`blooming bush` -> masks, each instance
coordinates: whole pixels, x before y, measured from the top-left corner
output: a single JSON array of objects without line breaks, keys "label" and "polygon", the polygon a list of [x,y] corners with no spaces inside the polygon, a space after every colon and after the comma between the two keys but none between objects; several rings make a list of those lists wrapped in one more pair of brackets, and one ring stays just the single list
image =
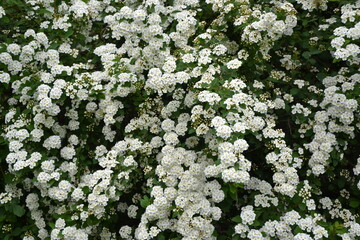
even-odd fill
[{"label": "blooming bush", "polygon": [[101,239],[177,240],[225,239],[360,239],[360,132],[360,45],[360,1],[334,0],[48,0],[2,0],[0,8],[0,115],[1,121],[0,150],[0,239],[62,239],[66,240]]}]

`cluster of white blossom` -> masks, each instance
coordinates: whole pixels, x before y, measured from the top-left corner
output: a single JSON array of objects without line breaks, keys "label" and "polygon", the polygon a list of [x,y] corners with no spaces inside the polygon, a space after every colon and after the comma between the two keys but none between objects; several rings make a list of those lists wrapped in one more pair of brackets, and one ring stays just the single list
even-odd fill
[{"label": "cluster of white blossom", "polygon": [[301,4],[303,9],[306,10],[308,10],[310,12],[314,11],[315,9],[319,9],[324,11],[327,10],[327,4],[328,0],[308,0],[310,1],[302,0],[296,0],[297,3]]},{"label": "cluster of white blossom", "polygon": [[[242,5],[247,7],[241,7],[241,16],[234,20],[234,25],[237,26],[243,24],[251,19],[251,23],[247,25],[244,29],[242,33],[241,38],[243,42],[251,44],[255,44],[260,47],[260,51],[264,54],[265,59],[269,58],[268,52],[271,48],[274,42],[279,39],[284,35],[292,35],[293,29],[297,24],[296,11],[293,5],[287,1],[283,2],[278,1],[274,1],[274,10],[282,13],[286,15],[286,18],[283,20],[278,19],[276,13],[269,11],[261,11],[261,9],[255,8],[251,9],[249,5]],[[253,20],[255,17],[256,21]]]},{"label": "cluster of white blossom", "polygon": [[[323,100],[318,105],[322,108],[315,113],[313,127],[314,137],[311,143],[303,145],[313,154],[309,160],[309,165],[312,169],[312,171],[315,175],[319,175],[325,173],[325,168],[328,164],[328,159],[330,158],[330,154],[334,149],[338,151],[340,147],[347,147],[345,146],[340,146],[335,134],[342,133],[347,134],[351,138],[355,138],[355,132],[354,134],[355,127],[351,125],[354,121],[354,112],[356,112],[358,108],[358,102],[354,99],[346,97],[345,93],[354,88],[355,85],[359,83],[359,74],[355,74],[349,77],[347,77],[340,74],[333,77],[327,77],[322,80],[325,87]],[[343,93],[338,93],[338,90],[342,90]]]},{"label": "cluster of white blossom", "polygon": [[[279,220],[274,220],[266,221],[263,225],[259,230],[255,229],[251,229],[248,225],[250,220],[250,226],[255,218],[255,214],[252,209],[252,206],[246,206],[242,212],[240,216],[242,220],[242,223],[235,225],[235,232],[244,238],[247,237],[250,239],[265,239],[261,233],[265,233],[267,238],[286,239],[323,239],[324,237],[328,237],[328,234],[324,227],[317,224],[320,219],[316,217],[306,216],[303,219],[299,213],[293,210],[285,213]],[[307,233],[302,233],[292,234],[292,227],[296,227]]]},{"label": "cluster of white blossom", "polygon": [[[350,159],[349,152],[359,153],[355,145],[360,129],[359,97],[360,81],[359,67],[360,1],[343,4],[324,25],[312,24],[315,29],[303,34],[303,28],[318,9],[326,12],[328,8],[333,9],[333,1],[321,0],[271,1],[229,0],[143,0],[73,0],[69,1],[27,0],[23,4],[28,9],[23,21],[33,21],[33,29],[0,29],[0,98],[5,103],[0,108],[0,119],[4,120],[0,134],[0,145],[8,146],[0,155],[1,180],[0,211],[29,218],[28,223],[34,226],[31,233],[21,233],[24,240],[140,239],[218,239],[221,234],[238,239],[322,239],[339,237],[352,240],[360,237],[359,213],[355,210],[360,204],[357,199],[360,188],[360,158]],[[0,5],[0,20],[8,21],[15,7],[6,1]],[[323,63],[328,56],[335,65],[340,58],[343,62],[333,68]],[[12,231],[10,225],[3,225],[1,234]],[[310,57],[330,48],[329,55]],[[299,44],[299,36],[308,36],[308,42]]]},{"label": "cluster of white blossom", "polygon": [[341,7],[341,22],[342,24],[334,29],[333,33],[335,37],[331,41],[331,47],[335,49],[333,55],[336,59],[340,59],[344,61],[348,61],[351,65],[358,65],[360,61],[359,55],[360,53],[360,47],[356,40],[360,39],[360,23],[354,19],[360,16],[359,12],[360,4],[357,0],[356,3],[351,4],[347,4]]}]

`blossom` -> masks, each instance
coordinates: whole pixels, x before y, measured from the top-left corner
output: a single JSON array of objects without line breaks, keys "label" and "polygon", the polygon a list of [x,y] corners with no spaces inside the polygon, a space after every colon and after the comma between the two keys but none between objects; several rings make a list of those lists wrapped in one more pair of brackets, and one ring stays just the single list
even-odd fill
[{"label": "blossom", "polygon": [[230,61],[226,64],[226,65],[228,69],[237,69],[242,65],[242,61],[238,60],[239,59],[235,59]]}]

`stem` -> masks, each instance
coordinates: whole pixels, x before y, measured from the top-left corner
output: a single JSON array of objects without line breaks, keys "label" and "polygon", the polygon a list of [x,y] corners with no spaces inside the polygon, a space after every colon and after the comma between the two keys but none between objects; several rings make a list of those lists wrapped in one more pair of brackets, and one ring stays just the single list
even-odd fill
[{"label": "stem", "polygon": [[290,123],[290,119],[289,118],[287,122],[288,124],[289,129],[291,136],[293,134],[292,131]]}]

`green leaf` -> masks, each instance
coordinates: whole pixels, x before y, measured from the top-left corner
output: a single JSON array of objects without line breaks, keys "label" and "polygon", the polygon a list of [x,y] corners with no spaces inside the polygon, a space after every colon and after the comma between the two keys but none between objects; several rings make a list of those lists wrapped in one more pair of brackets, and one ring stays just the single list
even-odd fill
[{"label": "green leaf", "polygon": [[342,224],[337,221],[336,221],[334,225],[334,226],[336,230],[340,230],[344,228]]},{"label": "green leaf", "polygon": [[59,47],[61,45],[59,44],[60,43],[54,42],[50,44],[49,49],[55,49]]},{"label": "green leaf", "polygon": [[89,194],[90,192],[90,188],[87,186],[83,187],[82,189],[85,194]]},{"label": "green leaf", "polygon": [[346,180],[343,178],[341,178],[337,180],[337,185],[338,183],[339,188],[342,188],[340,189],[344,188],[345,184],[346,184]]},{"label": "green leaf", "polygon": [[13,208],[13,212],[16,216],[20,217],[24,215],[25,214],[25,210],[22,206],[18,205],[15,205]]},{"label": "green leaf", "polygon": [[133,58],[132,58],[130,62],[130,65],[134,65],[135,64],[137,59]]},{"label": "green leaf", "polygon": [[14,175],[10,173],[6,173],[4,177],[5,183],[8,184],[13,183],[14,177]]},{"label": "green leaf", "polygon": [[307,208],[305,204],[304,203],[300,203],[302,204],[299,204],[299,208],[303,211],[305,211]]},{"label": "green leaf", "polygon": [[300,233],[302,233],[303,232],[301,228],[298,226],[297,225],[294,231],[295,234]]},{"label": "green leaf", "polygon": [[74,30],[73,29],[69,29],[63,36],[63,38],[67,38],[71,36],[74,32]]},{"label": "green leaf", "polygon": [[14,228],[16,229],[12,231],[12,235],[17,236],[18,236],[23,232],[24,232],[22,228]]},{"label": "green leaf", "polygon": [[240,235],[236,235],[232,237],[232,240],[240,240]]},{"label": "green leaf", "polygon": [[353,208],[356,208],[360,206],[360,201],[358,200],[350,200],[350,201],[349,205]]},{"label": "green leaf", "polygon": [[311,53],[307,51],[302,54],[302,55],[305,59],[309,59],[311,57]]},{"label": "green leaf", "polygon": [[141,207],[146,208],[149,204],[150,206],[150,199],[145,195],[143,199],[140,200],[140,203]]},{"label": "green leaf", "polygon": [[160,240],[165,240],[165,236],[162,234],[158,236],[157,239]]},{"label": "green leaf", "polygon": [[172,218],[175,218],[179,216],[181,214],[177,211],[173,211],[172,216]]},{"label": "green leaf", "polygon": [[293,95],[297,95],[299,93],[299,89],[297,88],[293,88],[290,90],[290,94]]},{"label": "green leaf", "polygon": [[48,14],[52,15],[52,12],[51,12],[46,9],[39,9],[37,12],[40,14]]},{"label": "green leaf", "polygon": [[261,225],[261,222],[257,220],[253,222],[255,223],[252,224],[252,226],[255,226],[256,227]]},{"label": "green leaf", "polygon": [[237,192],[232,192],[230,188],[229,194],[231,199],[237,201],[238,199]]},{"label": "green leaf", "polygon": [[237,192],[237,189],[235,185],[234,184],[230,184],[230,192],[234,194]]},{"label": "green leaf", "polygon": [[237,223],[241,223],[242,221],[241,217],[239,215],[234,217],[230,220]]},{"label": "green leaf", "polygon": [[155,12],[155,6],[153,3],[149,9],[148,10],[149,15],[150,14],[154,12]]},{"label": "green leaf", "polygon": [[317,186],[321,186],[321,182],[318,178],[314,178],[313,181]]},{"label": "green leaf", "polygon": [[55,229],[55,224],[52,222],[50,222],[49,225],[52,229]]},{"label": "green leaf", "polygon": [[228,237],[224,235],[220,235],[217,239],[222,240],[226,240],[227,238]]}]

